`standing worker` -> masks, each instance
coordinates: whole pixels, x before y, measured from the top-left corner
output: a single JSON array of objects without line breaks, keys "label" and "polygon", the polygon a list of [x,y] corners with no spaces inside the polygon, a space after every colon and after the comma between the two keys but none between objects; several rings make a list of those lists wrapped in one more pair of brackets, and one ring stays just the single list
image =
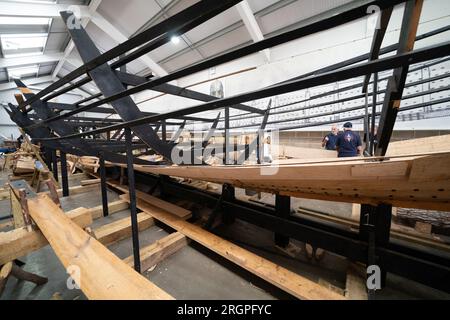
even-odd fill
[{"label": "standing worker", "polygon": [[338,158],[345,157],[354,157],[362,154],[362,145],[360,136],[352,131],[352,122],[348,122],[344,124],[344,132],[338,135],[336,142],[336,149],[338,153]]},{"label": "standing worker", "polygon": [[325,147],[326,150],[336,150],[336,143],[339,131],[337,126],[335,125],[333,125],[331,129],[331,132],[323,138],[322,143],[322,147]]}]

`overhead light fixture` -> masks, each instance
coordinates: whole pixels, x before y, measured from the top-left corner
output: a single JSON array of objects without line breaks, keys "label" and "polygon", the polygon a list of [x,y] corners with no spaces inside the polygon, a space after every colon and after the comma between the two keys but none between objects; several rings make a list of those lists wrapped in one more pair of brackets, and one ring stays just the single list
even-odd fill
[{"label": "overhead light fixture", "polygon": [[171,38],[171,42],[176,45],[179,44],[180,40],[180,37],[176,36],[172,36]]}]

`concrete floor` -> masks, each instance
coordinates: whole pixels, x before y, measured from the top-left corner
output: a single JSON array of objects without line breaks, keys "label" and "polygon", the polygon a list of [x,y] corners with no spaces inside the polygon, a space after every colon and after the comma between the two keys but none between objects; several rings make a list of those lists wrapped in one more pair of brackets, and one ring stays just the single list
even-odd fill
[{"label": "concrete floor", "polygon": [[[189,245],[160,263],[152,270],[143,273],[147,278],[177,299],[231,299],[254,300],[292,299],[289,295],[195,243]],[[345,286],[347,263],[346,259],[328,252],[320,262],[310,261],[301,252],[294,259],[279,251],[273,244],[273,233],[242,221],[237,220],[231,225],[221,225],[214,230],[215,233],[251,251],[303,276],[327,286],[343,290]],[[51,248],[47,246],[20,259],[27,264],[23,269],[49,278],[49,282],[45,285],[38,287],[31,283],[18,281],[14,278],[9,279],[1,300],[20,299],[34,299],[39,300],[56,299],[73,300],[86,298],[80,290],[69,290],[66,285],[68,275]],[[388,275],[387,287],[377,294],[377,299],[450,299],[449,295],[396,276]],[[63,209],[67,211],[81,206],[91,208],[101,204],[100,190],[93,192],[76,195],[61,199]],[[140,233],[140,246],[144,247],[167,235],[169,231],[156,225]],[[124,259],[132,254],[132,246],[131,239],[125,239],[108,247],[119,257]],[[92,229],[119,219],[129,216],[129,209],[93,222]],[[109,191],[109,201],[118,200],[118,194]],[[6,208],[9,200],[0,201],[0,208]],[[293,241],[301,249],[302,243]],[[80,183],[74,180],[71,185]]]}]

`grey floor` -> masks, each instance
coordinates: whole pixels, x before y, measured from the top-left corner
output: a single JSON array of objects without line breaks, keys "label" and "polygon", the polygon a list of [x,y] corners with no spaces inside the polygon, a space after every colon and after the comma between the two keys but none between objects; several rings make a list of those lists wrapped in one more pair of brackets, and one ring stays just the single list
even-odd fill
[{"label": "grey floor", "polygon": [[[177,299],[235,299],[256,300],[291,299],[292,297],[244,270],[195,243],[192,243],[160,263],[153,269],[143,273],[151,281]],[[273,234],[267,231],[236,219],[234,224],[228,226],[222,225],[215,229],[215,233],[290,270],[310,279],[343,290],[345,285],[347,262],[341,257],[327,253],[322,261],[310,261],[301,253],[294,258],[290,257],[276,249],[273,244]],[[49,282],[43,286],[37,287],[33,284],[10,278],[1,299],[5,300],[18,299],[35,299],[40,300],[55,299],[74,300],[86,298],[80,290],[69,290],[66,284],[68,277],[64,268],[50,247],[48,246],[19,259],[26,263],[24,270],[48,277]],[[387,288],[377,295],[378,299],[450,299],[449,295],[393,275],[389,275]],[[101,204],[100,190],[61,199],[63,209],[67,211],[81,206],[91,208]],[[168,231],[156,225],[139,234],[141,248],[167,235]],[[131,239],[125,239],[108,247],[119,257],[124,259],[132,254],[132,246]],[[129,216],[129,209],[95,221],[94,220],[93,229],[121,218]],[[4,214],[9,200],[0,201],[0,214]],[[109,191],[109,202],[118,199],[118,194]],[[303,244],[294,242],[301,249]],[[80,182],[74,181],[72,186]]]}]

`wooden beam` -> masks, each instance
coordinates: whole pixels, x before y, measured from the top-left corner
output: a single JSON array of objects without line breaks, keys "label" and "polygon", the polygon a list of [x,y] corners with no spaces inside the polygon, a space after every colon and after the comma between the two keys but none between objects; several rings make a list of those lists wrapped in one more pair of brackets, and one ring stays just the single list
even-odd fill
[{"label": "wooden beam", "polygon": [[[89,185],[87,186],[79,186],[71,187],[70,190],[70,194],[71,196],[75,195],[80,194],[91,192],[95,190],[100,188],[100,186],[98,185]],[[62,197],[63,195],[63,191],[62,189],[58,189],[57,192],[59,197]]]},{"label": "wooden beam", "polygon": [[[188,245],[189,239],[180,232],[175,232],[155,242],[150,245],[145,247],[140,250],[141,264],[141,268],[142,272],[144,272],[162,261],[166,258]],[[131,268],[134,264],[134,256],[130,256],[124,260]]]},{"label": "wooden beam", "polygon": [[40,147],[37,146],[32,144],[28,136],[22,128],[19,128],[20,131],[23,137],[27,144],[29,144],[33,153],[37,160],[41,163],[45,170],[49,172],[50,179],[52,180],[55,185],[55,186],[60,187],[59,183],[55,178],[52,173],[47,166],[46,162],[43,160],[40,154]]},{"label": "wooden beam", "polygon": [[[104,245],[107,246],[124,239],[130,237],[132,233],[131,228],[131,220],[129,216],[125,218],[121,219],[100,227],[94,230],[94,235],[96,239]],[[154,221],[152,217],[144,213],[139,213],[137,217],[138,218],[138,222],[139,232],[147,229],[154,225]]]},{"label": "wooden beam", "polygon": [[7,280],[12,270],[13,265],[12,261],[7,263],[2,266],[0,263],[0,296],[1,296],[6,285]]},{"label": "wooden beam", "polygon": [[[138,198],[137,201],[138,208],[160,221],[225,258],[274,285],[283,290],[300,299],[313,299],[326,300],[344,299],[344,297],[326,289],[314,282],[290,271],[240,247],[180,218],[166,211],[156,207]],[[120,197],[126,201],[129,201],[129,196],[125,194]]]},{"label": "wooden beam", "polygon": [[366,280],[364,276],[364,271],[359,270],[362,268],[350,262],[347,271],[346,283],[345,296],[350,300],[368,300],[368,296],[367,289]]},{"label": "wooden beam", "polygon": [[[396,224],[392,224],[391,229],[391,237],[393,238],[416,243],[420,245],[434,248],[450,252],[450,244],[444,241],[443,239],[436,235],[429,235],[421,234],[410,228]],[[356,220],[352,220],[345,218],[312,211],[303,208],[296,210],[301,214],[310,216],[319,219],[332,222],[348,228],[352,230],[358,230],[359,226],[359,219],[360,205],[353,204],[352,217],[358,218]],[[396,211],[396,208],[392,209]]]},{"label": "wooden beam", "polygon": [[434,136],[430,137],[413,139],[401,141],[391,142],[388,147],[387,154],[389,156],[396,156],[417,153],[445,152],[450,152],[450,135],[442,135],[438,136]]},{"label": "wooden beam", "polygon": [[85,232],[78,226],[72,222],[48,196],[42,194],[28,200],[29,213],[46,238],[65,268],[72,266],[79,268],[81,277],[74,279],[85,295],[90,299],[108,299],[113,300],[120,299],[133,300],[156,299],[173,299],[172,297],[131,268],[98,241]]},{"label": "wooden beam", "polygon": [[[109,214],[113,214],[122,211],[126,210],[130,207],[129,206],[128,202],[121,200],[117,200],[119,201],[115,201],[108,204],[108,210]],[[103,217],[103,209],[102,205],[100,205],[93,208],[89,209],[91,213],[93,221],[99,219]]]},{"label": "wooden beam", "polygon": [[[138,190],[136,190],[136,197],[142,199],[147,202],[148,202],[157,207],[167,211],[185,220],[186,220],[192,217],[192,212],[179,206],[173,204]],[[107,184],[116,189],[127,194],[128,192],[128,187],[120,184],[119,182],[111,180],[112,181],[107,181]]]},{"label": "wooden beam", "polygon": [[95,184],[99,184],[101,182],[100,179],[89,179],[87,180],[83,180],[80,182],[81,186],[86,186]]},{"label": "wooden beam", "polygon": [[2,223],[0,223],[0,230],[11,227],[15,226],[14,225],[14,224],[12,220]]},{"label": "wooden beam", "polygon": [[236,187],[258,191],[302,198],[377,205],[382,203],[391,204],[396,207],[407,207],[441,211],[450,211],[450,181],[448,173],[450,169],[450,152],[404,156],[355,158],[278,161],[271,166],[264,165],[232,166],[149,166],[135,165],[135,170],[154,174],[199,180],[222,184],[227,183]]},{"label": "wooden beam", "polygon": [[[35,251],[48,245],[48,241],[39,230],[35,230],[29,233],[26,228],[20,228],[7,232],[0,232],[0,265],[7,263]],[[77,225],[82,228],[84,228],[92,224],[92,219],[89,210],[84,208],[79,208],[66,213],[67,217],[73,221]]]},{"label": "wooden beam", "polygon": [[[406,81],[409,70],[409,64],[404,66],[394,69],[393,74],[389,79],[386,88],[382,110],[379,123],[379,127],[377,137],[378,142],[375,154],[384,156],[387,151],[396,120],[397,115],[401,102]],[[410,0],[405,3],[405,5],[397,52],[397,54],[403,54],[412,51],[414,48],[415,40],[419,23],[423,5],[423,0]]]}]

